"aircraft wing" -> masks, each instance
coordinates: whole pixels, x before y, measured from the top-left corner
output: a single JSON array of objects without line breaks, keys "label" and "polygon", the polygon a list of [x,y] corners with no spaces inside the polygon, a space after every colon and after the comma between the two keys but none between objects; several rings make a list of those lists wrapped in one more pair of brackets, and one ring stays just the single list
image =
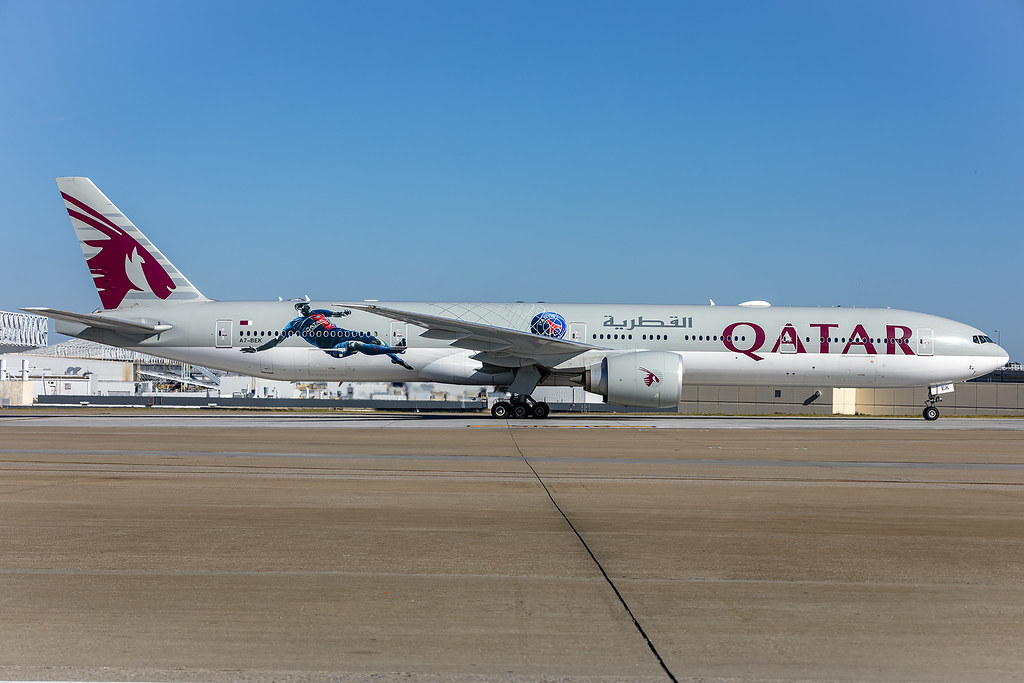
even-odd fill
[{"label": "aircraft wing", "polygon": [[42,307],[27,307],[20,310],[62,321],[76,323],[129,335],[153,335],[172,329],[172,324],[153,324],[90,314],[77,313]]},{"label": "aircraft wing", "polygon": [[499,356],[535,361],[545,364],[557,362],[554,357],[572,357],[597,348],[589,344],[535,334],[512,329],[465,321],[453,318],[388,308],[370,304],[357,304],[345,303],[346,307],[373,313],[388,318],[422,327],[427,330],[420,335],[429,339],[450,340],[450,346],[482,352],[493,363]]}]

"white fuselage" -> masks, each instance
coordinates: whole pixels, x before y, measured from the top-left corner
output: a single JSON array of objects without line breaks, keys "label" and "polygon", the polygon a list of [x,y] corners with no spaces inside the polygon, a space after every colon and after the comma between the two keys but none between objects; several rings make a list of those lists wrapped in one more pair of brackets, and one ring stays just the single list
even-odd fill
[{"label": "white fuselage", "polygon": [[[686,384],[863,387],[909,387],[961,381],[989,373],[1008,362],[1008,354],[973,327],[944,318],[902,310],[792,307],[704,306],[598,304],[402,303],[380,304],[393,309],[419,312],[529,333],[536,315],[553,310],[566,322],[560,338],[589,345],[591,349],[552,359],[542,385],[580,385],[586,367],[614,353],[643,350],[676,352],[682,357]],[[355,381],[426,381],[450,383],[508,385],[521,362],[502,363],[499,355],[457,347],[457,341],[421,336],[425,329],[358,309],[335,323],[341,328],[375,336],[390,346],[406,345],[401,357],[413,370],[394,363],[387,355],[335,357],[309,339],[293,336],[259,353],[243,353],[242,349],[257,347],[277,337],[297,315],[292,302],[205,302],[131,307],[101,314],[173,326],[166,332],[141,341],[67,322],[58,322],[57,331],[181,361],[229,371],[282,380]],[[313,309],[345,310],[345,301],[309,302]]]}]

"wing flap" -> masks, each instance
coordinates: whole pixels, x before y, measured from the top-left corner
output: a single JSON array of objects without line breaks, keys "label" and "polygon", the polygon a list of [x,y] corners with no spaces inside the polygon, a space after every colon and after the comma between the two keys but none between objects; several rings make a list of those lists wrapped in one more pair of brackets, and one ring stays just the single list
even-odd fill
[{"label": "wing flap", "polygon": [[419,336],[430,339],[443,340],[450,340],[455,341],[467,336],[466,334],[457,331],[437,328],[438,329],[428,329]]},{"label": "wing flap", "polygon": [[450,346],[471,350],[502,351],[510,349],[512,345],[506,341],[491,339],[485,339],[474,336],[470,336],[461,338],[451,342]]}]

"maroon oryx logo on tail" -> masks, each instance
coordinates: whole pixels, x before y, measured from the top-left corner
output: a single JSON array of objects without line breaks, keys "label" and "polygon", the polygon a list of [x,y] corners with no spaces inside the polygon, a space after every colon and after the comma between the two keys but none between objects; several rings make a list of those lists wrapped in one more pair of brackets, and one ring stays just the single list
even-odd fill
[{"label": "maroon oryx logo on tail", "polygon": [[[146,291],[142,285],[147,286],[159,299],[166,299],[175,288],[171,278],[153,255],[134,238],[97,211],[62,191],[62,196],[69,204],[79,208],[81,212],[69,206],[68,211],[70,216],[103,233],[108,239],[85,240],[85,244],[99,249],[98,253],[87,260],[104,308],[109,309],[117,308],[131,291]],[[139,282],[141,273],[146,283]]]},{"label": "maroon oryx logo on tail", "polygon": [[646,374],[643,380],[646,386],[650,387],[654,384],[659,384],[662,380],[658,373],[654,371],[649,370],[643,367],[637,367],[641,372]]}]

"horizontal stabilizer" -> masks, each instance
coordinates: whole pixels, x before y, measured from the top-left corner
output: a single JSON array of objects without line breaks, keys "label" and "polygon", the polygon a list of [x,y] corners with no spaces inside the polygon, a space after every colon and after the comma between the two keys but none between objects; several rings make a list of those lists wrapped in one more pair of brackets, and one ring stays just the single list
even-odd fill
[{"label": "horizontal stabilizer", "polygon": [[58,320],[86,325],[92,327],[130,335],[143,335],[150,336],[172,329],[172,324],[158,324],[114,318],[93,314],[84,314],[43,307],[27,307],[20,310]]}]

